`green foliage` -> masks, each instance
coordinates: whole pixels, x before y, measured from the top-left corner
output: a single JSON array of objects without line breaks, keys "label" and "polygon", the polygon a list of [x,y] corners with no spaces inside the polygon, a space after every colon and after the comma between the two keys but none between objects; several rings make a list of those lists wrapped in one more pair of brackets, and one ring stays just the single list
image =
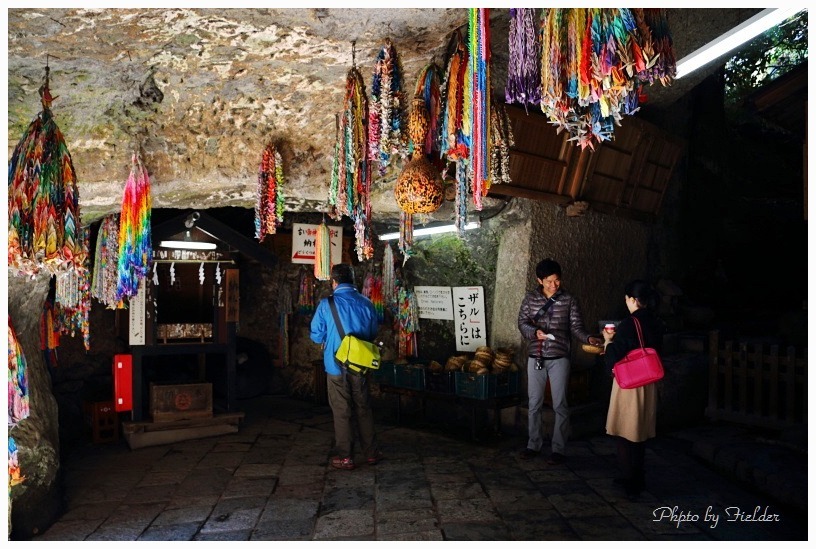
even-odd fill
[{"label": "green foliage", "polygon": [[753,40],[726,63],[724,73],[727,104],[737,105],[763,85],[785,74],[806,60],[808,56],[808,23],[807,10],[803,10],[783,23],[767,31]]}]

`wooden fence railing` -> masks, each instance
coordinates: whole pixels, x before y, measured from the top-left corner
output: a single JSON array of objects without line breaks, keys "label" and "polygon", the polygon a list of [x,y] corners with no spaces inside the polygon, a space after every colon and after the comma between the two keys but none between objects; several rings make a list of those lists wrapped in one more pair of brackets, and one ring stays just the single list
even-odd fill
[{"label": "wooden fence railing", "polygon": [[711,418],[764,427],[777,428],[799,424],[807,424],[807,348],[798,354],[794,346],[788,346],[782,355],[778,345],[771,345],[725,342],[720,346],[718,330],[710,332],[709,395],[706,415]]}]

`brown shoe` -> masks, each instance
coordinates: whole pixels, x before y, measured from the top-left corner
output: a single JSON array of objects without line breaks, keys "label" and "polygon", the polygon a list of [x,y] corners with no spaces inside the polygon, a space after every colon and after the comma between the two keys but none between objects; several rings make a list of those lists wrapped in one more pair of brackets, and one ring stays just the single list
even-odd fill
[{"label": "brown shoe", "polygon": [[557,465],[562,464],[565,460],[565,456],[562,454],[557,452],[553,452],[548,459],[547,462],[548,465]]},{"label": "brown shoe", "polygon": [[524,460],[528,460],[537,457],[539,454],[539,452],[535,450],[529,448],[525,448],[519,455],[520,458]]},{"label": "brown shoe", "polygon": [[331,465],[333,468],[345,470],[352,470],[356,468],[356,467],[352,458],[348,457],[347,458],[333,457],[331,460]]},{"label": "brown shoe", "polygon": [[384,454],[380,451],[379,451],[372,457],[367,458],[367,464],[372,466],[375,465],[384,459]]}]

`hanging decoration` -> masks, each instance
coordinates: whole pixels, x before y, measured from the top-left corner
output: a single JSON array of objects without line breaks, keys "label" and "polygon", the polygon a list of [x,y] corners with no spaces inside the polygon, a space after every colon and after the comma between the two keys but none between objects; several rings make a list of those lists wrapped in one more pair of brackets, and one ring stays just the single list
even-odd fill
[{"label": "hanging decoration", "polygon": [[217,285],[221,286],[222,280],[222,273],[220,269],[220,262],[216,264],[215,277]]},{"label": "hanging decoration", "polygon": [[508,47],[509,51],[508,73],[505,89],[505,99],[507,103],[521,103],[528,113],[528,105],[539,105],[541,101],[541,71],[539,34],[535,8],[511,8],[509,11],[511,19],[510,23]]},{"label": "hanging decoration", "polygon": [[638,110],[643,84],[658,81],[665,86],[670,84],[676,73],[676,63],[665,8],[544,8],[541,19],[541,108],[559,133],[565,130],[582,149],[613,139],[615,126],[620,124],[623,116],[633,114]]},{"label": "hanging decoration", "polygon": [[72,270],[60,273],[56,276],[55,307],[55,318],[57,326],[61,334],[74,337],[77,332],[82,333],[85,350],[90,350],[90,327],[89,320],[91,304],[91,288],[90,256],[88,252],[89,242],[89,230],[83,226],[81,233],[81,239],[83,250],[84,264]]},{"label": "hanging decoration", "polygon": [[368,159],[373,164],[378,164],[379,175],[384,175],[393,155],[405,156],[404,120],[406,112],[402,67],[395,47],[388,38],[378,54],[373,75],[371,89],[371,104],[368,115]]},{"label": "hanging decoration", "polygon": [[81,265],[83,260],[79,232],[81,228],[79,205],[79,195],[74,167],[65,140],[54,119],[51,110],[52,98],[49,87],[49,67],[46,65],[44,82],[39,91],[43,109],[31,123],[13,151],[9,165],[8,206],[8,266],[20,274],[34,277],[42,271],[54,274]]},{"label": "hanging decoration", "polygon": [[315,242],[315,252],[314,275],[317,280],[325,281],[330,279],[332,266],[331,259],[331,252],[330,231],[324,220],[318,227]]},{"label": "hanging decoration", "polygon": [[170,285],[173,286],[175,285],[175,263],[171,261],[170,270],[169,268],[170,280]]},{"label": "hanging decoration", "polygon": [[[433,81],[436,70],[434,65],[429,65],[421,71],[412,105],[408,126],[412,150],[412,158],[404,166],[398,177],[394,190],[396,201],[401,210],[400,221],[400,249],[406,261],[410,257],[413,234],[413,213],[430,213],[438,210],[444,199],[444,192],[441,175],[438,168],[431,163],[425,153],[427,138],[432,121],[431,113],[438,114],[438,94],[433,92]],[[426,95],[430,103],[426,103]]]},{"label": "hanging decoration", "polygon": [[[152,281],[154,286],[158,286],[159,284],[159,280],[158,271],[157,267],[158,263],[154,262],[153,266],[152,275]],[[220,285],[220,281],[219,279],[219,283]]]},{"label": "hanging decoration", "polygon": [[398,314],[396,318],[398,338],[398,349],[399,357],[403,358],[411,356],[415,357],[418,356],[417,336],[416,332],[419,332],[418,311],[418,306],[415,294],[410,290],[404,287],[400,286],[398,290]]},{"label": "hanging decoration", "polygon": [[280,358],[282,367],[288,366],[290,360],[289,356],[290,352],[289,346],[289,316],[293,313],[292,294],[289,284],[283,284],[278,294],[278,310],[280,322],[279,330],[280,344]]},{"label": "hanging decoration", "polygon": [[138,154],[134,153],[132,157],[131,170],[124,190],[120,217],[119,234],[117,295],[119,300],[136,296],[141,282],[149,272],[152,261],[151,215],[152,203],[149,176]]},{"label": "hanging decoration", "polygon": [[255,236],[261,243],[267,235],[274,234],[283,221],[285,201],[283,192],[284,176],[282,157],[274,144],[269,143],[263,151],[259,169],[257,193],[255,211]]},{"label": "hanging decoration", "polygon": [[384,307],[383,284],[383,280],[381,276],[376,276],[371,273],[368,273],[365,279],[361,293],[371,301],[375,308],[380,323],[384,323]]},{"label": "hanging decoration", "polygon": [[54,276],[49,280],[49,292],[43,304],[43,310],[40,317],[40,349],[43,353],[44,358],[50,372],[59,365],[58,360],[58,349],[60,342],[60,333],[56,318],[55,304],[56,294],[56,281]]},{"label": "hanging decoration", "polygon": [[94,262],[91,291],[93,297],[110,309],[120,309],[124,307],[124,302],[117,296],[118,268],[119,232],[120,219],[118,214],[111,214],[103,218],[98,232],[94,257]]},{"label": "hanging decoration", "polygon": [[396,279],[394,265],[394,257],[392,247],[387,241],[384,246],[384,252],[382,272],[382,290],[384,306],[390,310],[393,315],[396,315],[396,305],[397,301],[396,288]]},{"label": "hanging decoration", "polygon": [[312,315],[315,309],[315,279],[313,275],[310,271],[303,269],[300,276],[298,303],[298,312],[302,315]]},{"label": "hanging decoration", "polygon": [[371,164],[368,160],[367,149],[368,102],[362,77],[354,62],[354,42],[352,53],[353,64],[347,75],[345,96],[343,110],[338,121],[338,128],[329,194],[330,217],[339,220],[344,214],[354,221],[357,257],[361,261],[372,258],[374,251],[370,227],[371,217],[370,193],[371,187]]},{"label": "hanging decoration", "polygon": [[471,149],[469,171],[474,205],[477,211],[482,211],[482,197],[486,195],[490,187],[489,172],[489,137],[490,100],[491,90],[489,69],[490,53],[489,8],[469,8],[469,78],[466,94],[466,106],[470,115],[470,135]]},{"label": "hanging decoration", "polygon": [[13,437],[9,436],[8,439],[8,476],[9,480],[8,483],[9,489],[13,486],[20,484],[25,481],[25,476],[22,475],[21,470],[19,466],[18,451],[16,442]]},{"label": "hanging decoration", "polygon": [[199,271],[199,275],[200,285],[203,285],[205,280],[205,270],[204,263],[203,260],[200,264]]},{"label": "hanging decoration", "polygon": [[28,376],[26,360],[9,315],[8,320],[8,365],[9,369],[8,390],[8,427],[13,428],[22,420],[29,416],[29,399]]},{"label": "hanging decoration", "polygon": [[505,106],[499,103],[493,102],[491,106],[490,129],[490,180],[494,184],[511,184],[510,169],[510,149],[514,144],[512,128]]},{"label": "hanging decoration", "polygon": [[460,236],[464,236],[464,227],[467,222],[467,204],[469,187],[468,170],[470,153],[469,114],[465,108],[465,91],[469,77],[469,58],[468,49],[458,29],[453,34],[448,46],[448,59],[444,79],[441,90],[441,101],[442,105],[440,146],[441,154],[448,162],[454,163],[456,184],[455,203],[455,223]]}]

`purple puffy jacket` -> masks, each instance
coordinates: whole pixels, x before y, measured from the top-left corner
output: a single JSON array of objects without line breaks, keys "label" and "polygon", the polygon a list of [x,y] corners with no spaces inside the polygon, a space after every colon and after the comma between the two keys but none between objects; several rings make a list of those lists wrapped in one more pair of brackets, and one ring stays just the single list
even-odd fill
[{"label": "purple puffy jacket", "polygon": [[[527,355],[531,356],[553,358],[570,356],[571,340],[570,333],[582,342],[587,342],[591,335],[585,330],[577,299],[560,289],[552,297],[555,301],[543,315],[536,321],[535,317],[548,300],[538,287],[535,291],[528,292],[521,305],[518,317],[518,326],[521,333],[528,342]],[[540,327],[544,332],[555,336],[554,340],[547,339],[539,341],[534,334]]]}]

